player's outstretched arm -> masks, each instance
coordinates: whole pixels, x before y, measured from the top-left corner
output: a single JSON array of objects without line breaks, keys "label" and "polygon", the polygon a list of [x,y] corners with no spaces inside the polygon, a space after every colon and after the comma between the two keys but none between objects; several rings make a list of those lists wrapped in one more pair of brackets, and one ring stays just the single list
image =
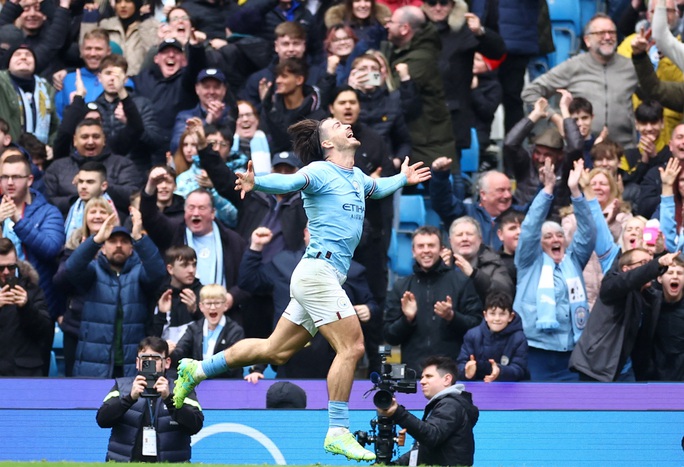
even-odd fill
[{"label": "player's outstretched arm", "polygon": [[401,169],[401,173],[405,175],[407,180],[407,185],[415,185],[419,183],[425,182],[431,178],[430,168],[424,166],[423,162],[418,162],[414,164],[409,165],[409,157],[407,156],[402,164]]}]

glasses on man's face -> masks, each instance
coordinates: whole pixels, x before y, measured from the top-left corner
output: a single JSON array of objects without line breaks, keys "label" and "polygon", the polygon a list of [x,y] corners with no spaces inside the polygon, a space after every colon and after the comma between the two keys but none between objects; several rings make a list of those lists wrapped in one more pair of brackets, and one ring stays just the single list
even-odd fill
[{"label": "glasses on man's face", "polygon": [[599,31],[589,32],[588,35],[591,35],[599,37],[603,37],[607,35],[612,38],[616,38],[617,36],[617,31],[613,30],[605,30],[603,31]]},{"label": "glasses on man's face", "polygon": [[438,4],[442,6],[446,6],[450,4],[451,4],[452,0],[424,0],[424,3],[430,6],[435,6]]},{"label": "glasses on man's face", "polygon": [[207,140],[207,144],[212,146],[213,148],[220,147],[226,147],[227,145],[228,144],[224,141],[214,140]]},{"label": "glasses on man's face", "polygon": [[255,114],[252,112],[248,112],[246,113],[238,114],[238,120],[240,119],[244,119],[251,118],[255,117]]},{"label": "glasses on man's face", "polygon": [[190,17],[186,15],[184,16],[180,16],[169,18],[169,23],[177,22],[180,21],[186,21],[190,20]]},{"label": "glasses on man's face", "polygon": [[1,175],[0,178],[1,181],[5,182],[17,180],[27,179],[30,175]]},{"label": "glasses on man's face", "polygon": [[207,302],[206,300],[205,302],[201,302],[202,305],[210,309],[215,309],[219,308],[225,304],[225,301]]},{"label": "glasses on man's face", "polygon": [[7,271],[10,273],[14,273],[16,270],[18,266],[17,264],[9,264],[5,265],[0,265],[0,272],[4,272]]}]

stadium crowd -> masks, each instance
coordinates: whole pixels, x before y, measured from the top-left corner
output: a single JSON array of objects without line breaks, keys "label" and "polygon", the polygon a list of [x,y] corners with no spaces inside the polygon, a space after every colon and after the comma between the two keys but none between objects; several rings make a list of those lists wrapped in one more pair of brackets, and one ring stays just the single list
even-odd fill
[{"label": "stadium crowd", "polygon": [[[423,358],[441,353],[457,361],[461,379],[487,381],[684,381],[684,260],[678,255],[684,247],[684,79],[684,2],[677,0],[613,2],[583,25],[581,51],[527,82],[527,66],[554,49],[546,0],[182,0],[94,0],[6,0],[0,11],[0,307],[0,376],[47,376],[55,323],[62,329],[65,376],[105,378],[135,376],[139,342],[151,335],[166,340],[172,369],[180,358],[205,359],[247,337],[268,337],[289,301],[289,277],[310,243],[301,192],[275,195],[254,191],[243,197],[235,189],[236,174],[252,166],[256,174],[291,174],[303,167],[287,134],[288,126],[303,120],[333,118],[350,127],[361,145],[356,151],[355,166],[372,178],[394,176],[406,156],[431,168],[432,180],[404,193],[423,197],[441,224],[419,226],[410,237],[413,272],[401,278],[389,273],[387,255],[397,218],[397,199],[368,199],[363,212],[364,230],[344,287],[363,327],[366,356],[363,372],[378,371],[380,343],[401,346],[401,360],[417,370]],[[306,349],[275,369],[279,378],[324,378],[335,354],[319,335]],[[469,174],[461,170],[462,154],[477,142],[479,167]],[[505,135],[499,146],[490,137],[496,109],[503,105]],[[264,377],[265,366],[254,365],[245,379],[253,383]],[[244,378],[239,369],[224,377]]]}]

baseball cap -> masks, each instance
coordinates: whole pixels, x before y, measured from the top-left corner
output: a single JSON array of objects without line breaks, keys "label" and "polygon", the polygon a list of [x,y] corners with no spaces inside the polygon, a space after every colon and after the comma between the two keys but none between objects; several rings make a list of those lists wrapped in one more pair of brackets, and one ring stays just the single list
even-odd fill
[{"label": "baseball cap", "polygon": [[564,144],[562,137],[559,132],[556,128],[551,127],[547,129],[542,133],[534,139],[534,144],[551,148],[558,149],[562,149]]},{"label": "baseball cap", "polygon": [[177,39],[173,38],[165,38],[158,46],[157,54],[158,53],[162,51],[168,47],[173,47],[182,52],[183,51],[183,47],[182,45]]},{"label": "baseball cap", "polygon": [[306,408],[307,402],[306,392],[300,387],[293,383],[284,381],[274,383],[268,390],[266,397],[266,408],[287,408],[302,409]]},{"label": "baseball cap", "polygon": [[302,167],[302,163],[300,159],[292,152],[284,151],[283,152],[277,153],[273,155],[271,165],[274,166],[278,164],[285,164],[289,165],[298,169]]},{"label": "baseball cap", "polygon": [[117,226],[115,227],[114,227],[110,236],[111,237],[117,234],[121,234],[125,235],[131,239],[132,241],[132,237],[131,234],[126,227],[121,226]]},{"label": "baseball cap", "polygon": [[198,83],[206,79],[215,79],[225,84],[226,80],[225,75],[219,69],[213,68],[209,68],[201,71],[198,75],[196,83]]}]

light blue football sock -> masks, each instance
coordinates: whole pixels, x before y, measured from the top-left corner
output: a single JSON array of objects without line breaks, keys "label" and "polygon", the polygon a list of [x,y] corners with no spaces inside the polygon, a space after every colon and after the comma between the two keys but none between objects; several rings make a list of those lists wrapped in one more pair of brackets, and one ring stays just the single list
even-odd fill
[{"label": "light blue football sock", "polygon": [[201,362],[202,369],[208,378],[211,378],[223,373],[227,372],[229,369],[228,365],[225,359],[224,352],[220,352],[207,359]]},{"label": "light blue football sock", "polygon": [[329,428],[349,428],[349,419],[348,402],[342,401],[329,401],[328,405],[329,419]]}]

